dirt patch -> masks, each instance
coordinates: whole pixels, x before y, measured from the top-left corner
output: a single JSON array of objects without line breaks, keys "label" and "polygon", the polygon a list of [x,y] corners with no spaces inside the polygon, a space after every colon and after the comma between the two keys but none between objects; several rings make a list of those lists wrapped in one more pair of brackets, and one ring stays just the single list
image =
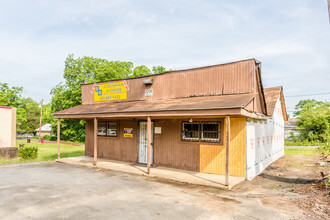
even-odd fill
[{"label": "dirt patch", "polygon": [[315,216],[319,217],[323,219],[329,219],[330,217],[330,206],[329,208],[330,200],[330,187],[326,186],[324,182],[318,182],[316,183],[312,183],[305,185],[301,185],[296,187],[291,190],[291,192],[307,195],[309,197],[302,199],[298,199],[293,202],[297,203],[300,208],[307,210],[311,212],[306,214],[307,217],[311,217]]},{"label": "dirt patch", "polygon": [[[286,155],[281,158],[272,164],[260,175],[255,178],[250,182],[246,181],[235,187],[234,191],[237,193],[252,192],[259,190],[261,190],[267,193],[276,193],[271,197],[260,198],[261,203],[265,206],[288,212],[303,210],[303,216],[307,218],[311,218],[330,219],[330,213],[329,207],[330,201],[330,187],[325,185],[325,181],[319,181],[329,174],[329,164],[326,163],[321,166],[319,164],[325,161],[325,157],[322,155]],[[275,195],[280,192],[284,194],[280,196]]]}]

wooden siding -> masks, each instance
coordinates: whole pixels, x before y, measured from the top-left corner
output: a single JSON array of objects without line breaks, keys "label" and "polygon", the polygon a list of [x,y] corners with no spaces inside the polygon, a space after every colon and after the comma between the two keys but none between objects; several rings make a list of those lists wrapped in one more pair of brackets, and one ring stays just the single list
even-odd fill
[{"label": "wooden siding", "polygon": [[[154,134],[154,165],[159,166],[163,166],[193,171],[199,172],[212,173],[225,175],[225,156],[226,152],[225,148],[226,140],[225,135],[225,121],[222,119],[198,119],[198,121],[220,121],[221,125],[221,138],[224,142],[220,144],[214,143],[195,142],[181,141],[181,125],[183,120],[177,119],[167,119],[162,120],[154,120],[154,127],[161,127],[161,134]],[[98,136],[98,157],[108,159],[132,162],[137,163],[137,136],[138,122],[133,122],[133,120],[123,120],[118,122],[118,137],[102,137]],[[235,176],[245,176],[246,168],[246,118],[231,118],[230,175]],[[86,135],[85,152],[86,156],[93,156],[93,120],[86,120]],[[133,138],[123,138],[123,127],[133,127]]]},{"label": "wooden siding", "polygon": [[[133,120],[124,120],[122,121],[118,121],[117,137],[98,136],[98,158],[101,158],[117,160],[132,162],[137,162],[137,122],[133,122]],[[86,120],[86,131],[85,154],[87,156],[93,156],[93,120]],[[123,138],[123,128],[133,128],[133,138]]]},{"label": "wooden siding", "polygon": [[[231,131],[230,138],[230,176],[239,176],[246,177],[246,118],[231,118],[231,123],[230,127]],[[226,147],[225,149],[226,141],[225,137],[223,145],[214,145],[200,144],[200,172],[217,174],[224,175],[225,173]]]},{"label": "wooden siding", "polygon": [[154,135],[154,165],[164,166],[169,167],[194,171],[199,172],[199,143],[189,142],[185,142],[181,140],[181,120],[155,120],[155,127],[161,127],[163,133]]},{"label": "wooden siding", "polygon": [[[127,100],[117,100],[116,102],[139,100],[164,99],[193,96],[214,95],[249,93],[257,92],[255,85],[255,59],[225,64],[193,69],[178,71],[146,77],[140,78],[126,79],[128,85],[130,90],[127,93]],[[94,84],[82,85],[82,104],[91,104],[95,103],[93,93],[90,93]],[[153,96],[149,97],[145,97],[145,89],[147,88],[153,89]],[[145,86],[142,81],[149,78],[153,79],[153,84],[150,86]],[[111,82],[102,82],[98,84],[105,84]],[[110,81],[113,82],[117,82],[122,80]],[[107,101],[111,103],[115,101]]]}]

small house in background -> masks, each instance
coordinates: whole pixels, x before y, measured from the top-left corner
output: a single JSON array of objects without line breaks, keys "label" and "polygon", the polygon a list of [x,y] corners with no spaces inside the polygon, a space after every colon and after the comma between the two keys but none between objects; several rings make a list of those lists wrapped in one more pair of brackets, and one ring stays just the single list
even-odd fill
[{"label": "small house in background", "polygon": [[[51,124],[46,124],[42,126],[41,129],[40,136],[51,135],[52,135],[52,131]],[[35,128],[36,135],[39,136],[39,128],[37,128],[36,130]]]},{"label": "small house in background", "polygon": [[297,128],[296,125],[298,119],[296,118],[289,118],[287,122],[285,124],[285,139],[290,140],[292,139],[292,135],[290,134],[294,134],[295,136],[299,136],[300,134],[300,133]]},{"label": "small house in background", "polygon": [[264,89],[261,78],[261,62],[254,59],[242,61],[164,73],[141,77],[116,80],[91,84],[82,85],[82,105],[54,113],[54,117],[58,119],[58,131],[60,131],[60,118],[86,120],[86,131],[85,154],[94,158],[94,165],[99,158],[147,164],[148,173],[151,165],[169,167],[199,172],[223,175],[239,176],[250,180],[257,175],[271,163],[284,154],[284,123],[287,119],[282,86]]}]

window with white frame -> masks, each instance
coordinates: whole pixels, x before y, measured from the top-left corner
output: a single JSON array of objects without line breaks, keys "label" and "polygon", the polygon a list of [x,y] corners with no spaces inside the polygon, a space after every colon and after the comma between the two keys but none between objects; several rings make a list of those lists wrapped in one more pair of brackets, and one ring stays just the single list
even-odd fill
[{"label": "window with white frame", "polygon": [[182,140],[188,141],[192,141],[213,142],[220,142],[220,122],[210,122],[207,121],[203,122],[183,122],[182,125]]}]

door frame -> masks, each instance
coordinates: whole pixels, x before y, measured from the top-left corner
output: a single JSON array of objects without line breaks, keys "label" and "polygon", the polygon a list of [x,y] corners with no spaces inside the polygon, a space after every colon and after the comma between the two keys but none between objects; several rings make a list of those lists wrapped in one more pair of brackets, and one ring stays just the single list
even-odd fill
[{"label": "door frame", "polygon": [[[151,158],[150,165],[153,165],[154,159],[154,121],[151,121]],[[140,163],[139,160],[139,153],[140,137],[140,122],[146,122],[147,124],[147,120],[140,120],[138,121],[137,132],[137,163],[140,164],[147,164],[147,162],[145,163]],[[146,140],[147,142],[147,139]]]}]

